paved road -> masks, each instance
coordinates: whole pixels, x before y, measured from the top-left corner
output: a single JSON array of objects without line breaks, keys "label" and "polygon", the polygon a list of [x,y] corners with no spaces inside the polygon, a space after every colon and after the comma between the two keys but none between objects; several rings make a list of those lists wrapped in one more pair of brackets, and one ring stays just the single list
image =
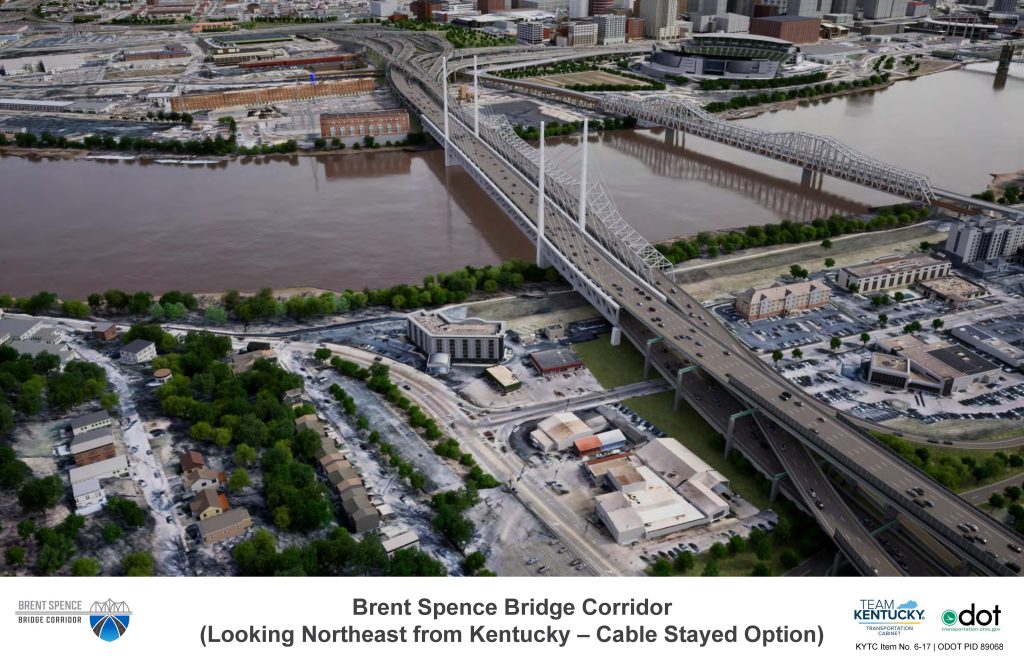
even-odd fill
[{"label": "paved road", "polygon": [[1020,473],[995,483],[960,493],[961,497],[973,504],[980,504],[985,503],[994,492],[1001,492],[1007,487],[1012,485],[1017,486],[1024,487],[1024,473]]},{"label": "paved road", "polygon": [[[722,384],[728,384],[809,440],[839,464],[875,478],[890,499],[911,516],[928,522],[944,539],[984,564],[992,564],[983,547],[963,540],[956,532],[957,525],[967,520],[984,522],[990,549],[1004,550],[1019,538],[942,487],[835,417],[835,411],[818,402],[799,398],[780,400],[777,395],[795,388],[752,355],[716,321],[705,315],[697,302],[666,280],[643,284],[598,246],[591,235],[580,233],[578,227],[553,207],[547,216],[546,242],[587,274],[627,312],[665,338],[665,344],[689,361],[699,364]],[[534,185],[454,119],[450,130],[466,154],[523,214],[535,219]],[[441,109],[403,70],[394,67],[391,78],[399,92],[438,126],[443,124]],[[922,487],[933,507],[915,505],[904,493],[912,488]],[[429,86],[437,83],[420,74]]]}]

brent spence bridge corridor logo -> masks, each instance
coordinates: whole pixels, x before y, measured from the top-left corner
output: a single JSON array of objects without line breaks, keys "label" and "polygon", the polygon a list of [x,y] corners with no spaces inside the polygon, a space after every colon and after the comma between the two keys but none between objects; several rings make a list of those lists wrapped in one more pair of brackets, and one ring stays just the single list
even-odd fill
[{"label": "brent spence bridge corridor logo", "polygon": [[84,609],[83,601],[77,600],[20,600],[15,614],[19,624],[55,626],[76,625],[86,624],[96,637],[107,642],[118,640],[127,630],[132,613],[125,601],[107,600],[93,602],[88,610]]},{"label": "brent spence bridge corridor logo", "polygon": [[876,633],[880,636],[899,636],[904,632],[912,630],[923,622],[925,612],[914,599],[901,602],[895,600],[875,599],[861,599],[858,608],[854,610],[854,619],[867,630]]}]

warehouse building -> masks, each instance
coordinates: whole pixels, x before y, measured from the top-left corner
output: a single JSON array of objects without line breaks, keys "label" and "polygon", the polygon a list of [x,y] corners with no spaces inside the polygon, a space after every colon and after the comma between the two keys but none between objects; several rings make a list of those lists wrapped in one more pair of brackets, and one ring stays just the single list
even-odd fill
[{"label": "warehouse building", "polygon": [[961,345],[942,341],[930,343],[908,334],[893,338],[878,340],[877,345],[883,353],[907,360],[906,366],[899,362],[894,363],[886,362],[882,356],[873,355],[867,370],[868,382],[901,389],[894,376],[906,375],[905,389],[923,391],[945,396],[965,390],[974,383],[988,384],[997,381],[1001,375],[1000,367]]},{"label": "warehouse building", "polygon": [[926,254],[908,254],[882,257],[869,262],[840,269],[837,278],[837,283],[848,291],[853,287],[862,294],[886,290],[899,287],[909,287],[919,282],[945,277],[950,273],[951,265],[949,261],[938,259]]},{"label": "warehouse building", "polygon": [[381,140],[404,140],[409,132],[409,114],[400,108],[374,111],[341,113],[325,113],[320,115],[320,124],[321,136],[325,138],[339,138],[344,144],[362,143],[365,136],[372,136]]},{"label": "warehouse building", "polygon": [[964,325],[951,329],[951,335],[969,345],[980,352],[995,358],[1013,367],[1020,368],[1024,367],[1024,350],[991,335],[974,325]]},{"label": "warehouse building", "polygon": [[541,375],[546,375],[565,372],[582,368],[584,364],[578,355],[571,347],[561,347],[548,350],[530,353],[527,357]]}]

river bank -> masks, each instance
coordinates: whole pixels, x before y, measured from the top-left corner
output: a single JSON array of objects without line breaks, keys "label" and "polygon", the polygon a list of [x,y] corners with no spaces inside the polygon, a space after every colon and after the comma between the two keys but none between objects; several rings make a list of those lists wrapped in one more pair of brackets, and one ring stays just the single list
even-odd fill
[{"label": "river bank", "polygon": [[412,153],[436,149],[436,144],[409,146],[377,146],[372,148],[316,149],[302,149],[288,153],[257,155],[234,154],[228,155],[186,155],[171,153],[147,153],[48,147],[26,148],[13,145],[0,146],[0,156],[11,156],[32,159],[103,160],[118,160],[165,164],[216,163],[288,156],[354,156],[377,153],[400,152]]},{"label": "river bank", "polygon": [[959,62],[942,62],[921,60],[922,69],[913,74],[895,74],[889,81],[878,85],[820,95],[811,98],[795,99],[769,103],[751,108],[746,108],[734,111],[725,111],[714,115],[727,120],[738,120],[754,118],[764,114],[785,110],[792,110],[837,98],[863,94],[873,93],[890,88],[899,82],[915,80],[927,76],[955,69],[963,68],[964,64]]}]

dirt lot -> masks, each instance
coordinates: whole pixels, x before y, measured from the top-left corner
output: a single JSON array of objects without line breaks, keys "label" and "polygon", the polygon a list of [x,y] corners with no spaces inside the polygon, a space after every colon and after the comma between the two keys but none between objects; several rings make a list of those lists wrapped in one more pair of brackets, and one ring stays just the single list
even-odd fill
[{"label": "dirt lot", "polygon": [[588,71],[527,78],[522,80],[535,83],[563,87],[571,85],[642,85],[642,82],[616,75],[610,72],[598,70],[599,71]]},{"label": "dirt lot", "polygon": [[768,286],[786,272],[791,264],[799,264],[813,272],[822,269],[824,259],[830,257],[836,261],[836,266],[840,267],[866,261],[885,255],[918,251],[920,241],[944,242],[949,233],[930,223],[887,231],[851,235],[833,239],[833,247],[829,250],[823,249],[817,241],[799,245],[753,249],[715,260],[701,260],[689,261],[680,265],[676,281],[698,300],[726,299],[747,288]]},{"label": "dirt lot", "polygon": [[467,316],[474,316],[492,320],[504,320],[510,329],[522,333],[531,333],[553,324],[563,324],[600,317],[599,313],[580,295],[573,291],[561,291],[542,298],[528,297],[508,297],[467,305]]}]

